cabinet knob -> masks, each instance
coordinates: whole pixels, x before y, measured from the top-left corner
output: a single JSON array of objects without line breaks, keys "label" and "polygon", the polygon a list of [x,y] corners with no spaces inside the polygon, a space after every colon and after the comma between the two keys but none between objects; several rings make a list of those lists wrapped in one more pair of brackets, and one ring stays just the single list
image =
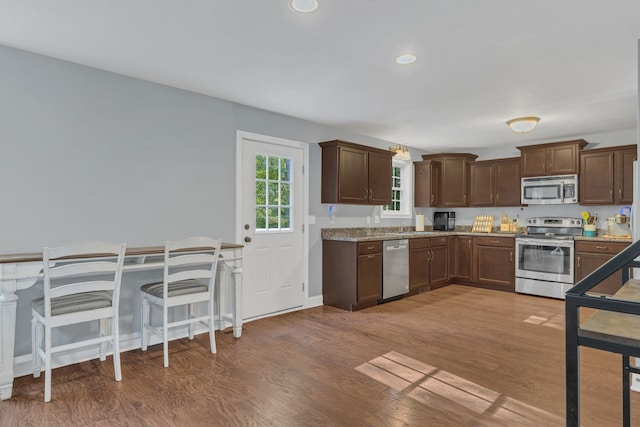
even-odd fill
[{"label": "cabinet knob", "polygon": [[244,236],[244,240],[247,244],[248,243],[252,241],[251,237],[247,236],[245,238]]},{"label": "cabinet knob", "polygon": [[596,249],[603,250],[608,250],[608,246],[596,246]]}]

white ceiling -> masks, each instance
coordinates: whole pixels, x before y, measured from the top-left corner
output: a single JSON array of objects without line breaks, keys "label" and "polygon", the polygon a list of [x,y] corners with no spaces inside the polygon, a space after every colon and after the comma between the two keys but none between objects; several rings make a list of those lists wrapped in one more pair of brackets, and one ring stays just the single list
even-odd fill
[{"label": "white ceiling", "polygon": [[[556,141],[598,132],[635,128],[638,73],[638,40],[640,36],[640,0],[318,0],[319,8],[312,14],[293,13],[285,0],[0,0],[0,44],[11,46],[376,137],[430,151],[469,150],[480,147]],[[526,135],[511,133],[504,121],[522,115],[537,115],[543,119],[537,129]],[[396,55],[412,51],[419,57],[413,65],[401,66],[395,63]]]}]

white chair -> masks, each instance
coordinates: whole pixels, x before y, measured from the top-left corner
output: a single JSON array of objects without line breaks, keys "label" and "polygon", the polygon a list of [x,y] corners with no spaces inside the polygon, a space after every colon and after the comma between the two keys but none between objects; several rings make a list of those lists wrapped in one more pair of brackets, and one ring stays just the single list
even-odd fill
[{"label": "white chair", "polygon": [[[55,248],[43,248],[44,297],[32,301],[32,341],[33,375],[39,378],[42,368],[40,363],[44,360],[45,380],[44,402],[49,402],[51,398],[51,374],[53,354],[90,346],[99,346],[100,360],[106,360],[106,343],[111,342],[116,382],[121,380],[121,374],[119,340],[119,297],[123,264],[126,244],[116,244],[93,241],[73,243]],[[93,321],[99,321],[100,336],[66,344],[53,346],[52,332],[54,328]]]},{"label": "white chair", "polygon": [[[171,327],[188,326],[188,333],[189,339],[193,339],[193,324],[202,323],[208,325],[211,353],[216,353],[216,346],[214,332],[214,300],[216,271],[220,253],[221,241],[205,237],[193,237],[177,241],[167,241],[165,245],[164,260],[164,277],[162,282],[146,284],[141,287],[142,309],[141,349],[146,352],[151,332],[163,340],[164,367],[169,367],[168,342],[168,332]],[[186,319],[169,322],[169,308],[186,305],[187,311]],[[151,304],[158,307],[162,312],[162,326],[153,326],[150,321]],[[206,303],[206,314],[196,315],[194,310],[197,303]]]}]

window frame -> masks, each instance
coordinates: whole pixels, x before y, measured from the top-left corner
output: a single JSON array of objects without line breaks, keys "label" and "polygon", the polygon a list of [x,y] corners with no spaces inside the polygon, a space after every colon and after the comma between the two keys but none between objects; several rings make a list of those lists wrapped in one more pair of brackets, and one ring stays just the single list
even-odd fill
[{"label": "window frame", "polygon": [[[381,205],[381,218],[412,218],[413,214],[413,164],[411,161],[393,160],[392,163],[392,168],[397,166],[400,170],[400,180],[401,184],[400,189],[401,194],[400,203],[401,209],[398,211],[384,209],[385,205]],[[393,173],[390,179],[393,179]]]}]

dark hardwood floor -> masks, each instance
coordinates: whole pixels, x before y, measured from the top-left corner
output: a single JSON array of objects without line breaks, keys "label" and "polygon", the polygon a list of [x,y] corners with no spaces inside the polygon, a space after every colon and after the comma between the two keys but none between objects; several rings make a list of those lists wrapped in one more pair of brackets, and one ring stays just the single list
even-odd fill
[{"label": "dark hardwood floor", "polygon": [[[227,333],[217,333],[218,354],[209,354],[207,334],[170,343],[170,368],[163,368],[161,345],[151,346],[147,352],[131,351],[122,354],[123,381],[114,382],[111,358],[103,363],[96,360],[53,370],[52,403],[43,403],[43,378],[22,377],[15,380],[12,399],[0,403],[0,426],[92,425],[97,426],[325,426],[557,426],[565,424],[564,327],[564,301],[454,285],[354,313],[328,307],[319,307],[247,323],[240,340]],[[582,349],[582,421],[585,426],[621,426],[621,358],[617,355],[591,349]],[[640,425],[640,397],[633,392],[632,425]]]}]

